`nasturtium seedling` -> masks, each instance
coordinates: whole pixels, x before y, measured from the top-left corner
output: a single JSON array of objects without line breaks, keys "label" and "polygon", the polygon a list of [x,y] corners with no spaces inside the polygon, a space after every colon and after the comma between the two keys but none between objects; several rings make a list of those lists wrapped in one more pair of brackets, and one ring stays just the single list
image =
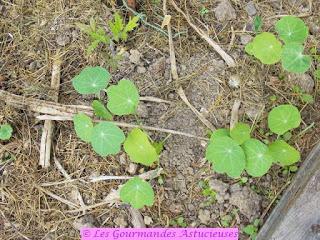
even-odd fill
[{"label": "nasturtium seedling", "polygon": [[283,17],[276,23],[275,28],[278,34],[279,34],[279,38],[285,42],[286,44],[294,42],[294,43],[298,43],[302,44],[306,39],[308,36],[308,28],[304,22],[299,18],[292,16],[286,16],[284,17]]},{"label": "nasturtium seedling", "polygon": [[271,131],[279,135],[282,135],[288,131],[295,128],[299,127],[299,126],[301,122],[301,116],[299,110],[294,106],[293,105],[285,104],[286,105],[281,105],[272,109],[269,114],[268,117],[268,125]]},{"label": "nasturtium seedling", "polygon": [[276,162],[283,166],[288,166],[293,164],[299,161],[300,159],[300,153],[293,147],[289,145],[289,144],[282,140],[277,140],[269,145],[269,151],[270,153],[273,157]]},{"label": "nasturtium seedling", "polygon": [[120,199],[124,202],[130,204],[133,208],[138,209],[139,209],[145,206],[152,206],[154,202],[154,192],[150,184],[144,180],[138,177],[134,177],[125,183],[120,190]]},{"label": "nasturtium seedling", "polygon": [[214,171],[221,173],[225,173],[229,176],[235,178],[239,177],[243,171],[245,167],[245,155],[243,150],[236,141],[229,137],[223,136],[225,137],[219,137],[210,141],[206,151],[206,159],[212,163]]},{"label": "nasturtium seedling", "polygon": [[245,49],[248,54],[253,55],[261,61],[262,63],[267,64],[273,64],[279,62],[281,58],[282,46],[281,42],[276,38],[274,34],[266,32],[262,32],[264,33],[259,34],[247,45]]},{"label": "nasturtium seedling", "polygon": [[238,123],[230,130],[230,134],[231,138],[238,142],[240,145],[246,141],[246,140],[250,139],[250,126],[248,124],[242,123]]},{"label": "nasturtium seedling", "polygon": [[77,135],[80,139],[86,142],[91,142],[92,137],[93,123],[90,117],[83,113],[78,113],[80,114],[76,114],[73,118],[74,127]]},{"label": "nasturtium seedling", "polygon": [[214,130],[211,135],[210,140],[210,142],[219,137],[230,136],[230,130],[223,128],[215,130]]},{"label": "nasturtium seedling", "polygon": [[105,69],[102,67],[98,66],[96,67],[87,67],[82,70],[79,75],[75,76],[72,80],[72,83],[76,91],[81,94],[96,94],[100,91],[106,88],[110,80],[111,76],[109,72]]},{"label": "nasturtium seedling", "polygon": [[4,125],[0,125],[0,140],[9,140],[11,138],[13,130],[11,126],[12,125],[6,124],[2,124]]},{"label": "nasturtium seedling", "polygon": [[92,107],[96,116],[103,118],[107,120],[112,120],[113,116],[111,114],[106,108],[103,103],[98,100],[94,100],[92,103]]},{"label": "nasturtium seedling", "polygon": [[108,108],[113,114],[118,115],[125,115],[132,114],[136,113],[136,111],[139,101],[139,95],[138,90],[132,81],[124,79],[119,81],[119,83],[115,86],[111,86],[107,89],[107,93],[109,100],[107,106]]},{"label": "nasturtium seedling", "polygon": [[282,64],[283,68],[290,72],[298,73],[302,73],[306,72],[309,68],[312,60],[310,56],[306,55],[303,54],[304,48],[303,46],[297,43],[289,43],[284,46],[282,53]]},{"label": "nasturtium seedling", "polygon": [[132,161],[136,163],[140,163],[144,165],[148,166],[152,165],[155,161],[157,161],[159,156],[158,155],[155,148],[153,146],[150,142],[147,134],[141,130],[137,128],[135,128],[128,134],[127,138],[124,143],[124,149],[125,151],[129,156]]},{"label": "nasturtium seedling", "polygon": [[109,122],[100,122],[95,126],[93,127],[91,144],[96,153],[103,157],[112,154],[116,154],[120,152],[121,145],[124,141],[125,140],[125,136],[122,130],[113,123]]},{"label": "nasturtium seedling", "polygon": [[269,152],[268,148],[265,144],[260,141],[256,139],[250,139],[245,142],[244,143],[242,147],[244,150],[246,157],[246,165],[245,169],[249,175],[253,176],[254,177],[258,177],[262,176],[267,173],[271,166],[273,162],[273,158],[271,154]]}]

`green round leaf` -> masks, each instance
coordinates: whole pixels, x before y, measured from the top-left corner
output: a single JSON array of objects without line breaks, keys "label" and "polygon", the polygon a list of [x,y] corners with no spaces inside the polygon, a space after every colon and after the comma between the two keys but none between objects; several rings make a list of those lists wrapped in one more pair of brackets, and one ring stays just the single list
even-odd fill
[{"label": "green round leaf", "polygon": [[11,126],[12,125],[6,124],[2,125],[0,127],[0,140],[9,140],[11,138],[13,130]]},{"label": "green round leaf", "polygon": [[311,64],[312,58],[311,60],[311,56],[303,54],[304,48],[302,45],[295,43],[289,43],[284,46],[282,54],[282,64],[283,68],[290,72],[298,73],[302,73],[306,72],[309,68]]},{"label": "green round leaf", "polygon": [[134,177],[125,183],[120,190],[120,198],[123,202],[131,204],[132,208],[139,209],[145,206],[152,206],[154,202],[154,192],[150,184],[147,182],[138,177]]},{"label": "green round leaf", "polygon": [[253,49],[254,45],[253,42],[248,43],[245,47],[245,51],[250,55],[254,55],[254,47]]},{"label": "green round leaf", "polygon": [[248,174],[254,177],[258,177],[262,176],[267,173],[271,166],[273,162],[273,158],[269,152],[267,146],[258,140],[256,139],[248,139],[242,146],[246,156],[246,168],[245,168]]},{"label": "green round leaf", "polygon": [[92,107],[96,116],[103,118],[107,120],[112,120],[112,118],[113,118],[111,114],[106,108],[103,103],[97,100],[94,100],[92,103]]},{"label": "green round leaf", "polygon": [[282,140],[278,140],[269,145],[269,151],[272,156],[273,156],[274,160],[280,164],[280,165],[285,166],[291,165],[299,161],[300,159],[300,153],[294,148]]},{"label": "green round leaf", "polygon": [[74,127],[77,135],[80,139],[86,142],[90,142],[91,140],[92,135],[93,125],[91,118],[87,116],[87,115],[83,113],[78,113],[80,114],[76,114],[73,118]]},{"label": "green round leaf", "polygon": [[219,137],[210,142],[206,150],[206,159],[212,163],[213,163],[213,169],[219,173],[225,173],[229,176],[235,178],[239,177],[243,171],[245,167],[245,155],[242,149],[236,141],[229,137]]},{"label": "green round leaf", "polygon": [[268,116],[268,125],[271,131],[276,134],[281,135],[292,129],[299,127],[299,126],[301,122],[301,116],[299,111],[296,107],[292,105],[287,104],[285,105],[281,105],[272,109],[270,112]]},{"label": "green round leaf", "polygon": [[220,129],[218,129],[212,132],[210,139],[210,143],[213,139],[215,139],[219,137],[230,136],[230,131],[228,129],[222,128]]},{"label": "green round leaf", "polygon": [[284,16],[286,17],[282,17],[276,24],[275,27],[277,32],[278,32],[280,39],[284,41],[286,44],[289,43],[293,42],[298,43],[303,43],[306,39],[308,35],[308,28],[304,22],[299,18],[292,16]]},{"label": "green round leaf", "polygon": [[129,80],[122,80],[115,86],[111,86],[107,89],[107,93],[109,100],[107,106],[110,111],[114,114],[119,115],[124,115],[131,114],[135,113],[139,102],[139,94],[137,89],[133,82]]},{"label": "green round leaf", "polygon": [[100,123],[95,126],[94,126],[92,134],[92,140],[91,142],[92,146],[96,153],[97,153],[101,156],[107,156],[107,155],[119,153],[121,145],[125,139],[125,135],[124,135],[123,131],[114,124],[109,122],[100,122]]},{"label": "green round leaf", "polygon": [[147,134],[141,130],[137,128],[135,128],[128,134],[127,138],[124,143],[124,149],[125,151],[133,162],[140,163],[144,165],[149,166],[153,164],[154,162],[158,160],[158,155],[155,148],[153,146],[150,142]]},{"label": "green round leaf", "polygon": [[240,145],[246,141],[246,140],[250,139],[250,126],[248,124],[242,123],[238,123],[230,130],[230,134],[231,138],[238,142]]},{"label": "green round leaf", "polygon": [[110,80],[111,76],[109,72],[105,69],[101,67],[97,66],[98,67],[87,67],[82,70],[79,75],[75,76],[72,80],[72,82],[73,86],[78,93],[83,94],[95,94],[102,90],[106,88]]},{"label": "green round leaf", "polygon": [[252,46],[248,47],[247,51],[249,51],[249,53],[253,53],[254,56],[259,59],[262,63],[267,64],[273,64],[279,62],[281,58],[282,49],[282,45],[280,41],[272,34],[271,33],[263,32],[255,37],[252,42]]}]

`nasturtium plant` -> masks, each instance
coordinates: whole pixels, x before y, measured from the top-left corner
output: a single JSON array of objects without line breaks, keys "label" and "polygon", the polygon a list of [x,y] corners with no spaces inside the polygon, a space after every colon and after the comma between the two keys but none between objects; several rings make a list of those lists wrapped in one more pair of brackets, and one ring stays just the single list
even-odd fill
[{"label": "nasturtium plant", "polygon": [[72,79],[72,83],[76,91],[81,94],[96,94],[107,87],[111,77],[110,73],[105,69],[101,67],[97,66],[98,67],[87,67],[82,70],[79,75],[78,75]]},{"label": "nasturtium plant", "polygon": [[271,131],[279,135],[282,135],[288,131],[292,129],[296,128],[300,125],[301,121],[301,116],[299,111],[295,106],[287,104],[283,105],[281,105],[272,109],[268,116],[268,125]]},{"label": "nasturtium plant", "polygon": [[252,41],[252,42],[248,44],[245,50],[251,55],[253,55],[261,61],[262,63],[267,64],[273,64],[279,62],[281,58],[282,46],[281,42],[271,33],[265,32],[263,32],[255,37]]},{"label": "nasturtium plant", "polygon": [[298,73],[302,73],[306,72],[309,68],[311,64],[312,58],[311,60],[311,56],[305,55],[303,54],[304,48],[301,44],[295,43],[289,43],[284,46],[282,53],[282,64],[283,68],[290,72]]},{"label": "nasturtium plant", "polygon": [[150,184],[144,180],[138,177],[134,177],[125,183],[120,190],[120,199],[124,202],[130,204],[133,208],[138,209],[142,208],[145,206],[152,206],[154,202],[154,192]]},{"label": "nasturtium plant", "polygon": [[294,42],[295,43],[300,43],[300,44],[304,43],[304,42],[308,36],[308,28],[304,22],[299,18],[292,16],[287,16],[283,17],[276,23],[275,28],[278,34],[279,34],[279,38],[285,42],[286,44]]},{"label": "nasturtium plant", "polygon": [[242,147],[243,147],[246,157],[246,165],[245,169],[249,175],[250,175],[254,177],[258,177],[262,176],[267,173],[271,166],[273,162],[273,158],[271,154],[269,152],[268,148],[265,144],[260,141],[256,139],[250,139],[245,142],[244,143]]},{"label": "nasturtium plant", "polygon": [[73,118],[74,127],[77,135],[80,139],[86,142],[91,142],[92,137],[93,123],[90,117],[83,113],[78,113],[80,114],[76,114]]},{"label": "nasturtium plant", "polygon": [[243,144],[246,140],[250,139],[250,126],[248,124],[242,123],[238,123],[230,130],[230,134],[231,138],[238,142],[239,145]]},{"label": "nasturtium plant", "polygon": [[213,139],[215,139],[219,137],[230,136],[230,130],[223,128],[215,130],[214,130],[211,135],[210,139],[210,143]]},{"label": "nasturtium plant", "polygon": [[113,116],[112,115],[106,108],[102,102],[98,100],[94,100],[92,103],[92,107],[96,116],[100,117],[107,120],[112,120]]},{"label": "nasturtium plant", "polygon": [[213,168],[215,172],[221,173],[225,173],[229,176],[235,178],[240,177],[241,174],[245,167],[245,155],[243,150],[236,141],[229,137],[223,136],[212,140],[209,144],[206,151],[206,159],[213,164]]},{"label": "nasturtium plant", "polygon": [[139,101],[139,94],[137,89],[135,85],[129,80],[124,79],[119,81],[118,85],[114,86],[110,86],[107,90],[107,94],[109,99],[107,106],[107,107],[110,111],[111,112],[116,115],[125,115],[132,114],[136,113],[136,111]]},{"label": "nasturtium plant", "polygon": [[269,151],[270,153],[273,157],[276,162],[283,166],[288,166],[293,164],[299,161],[300,159],[300,153],[294,148],[282,140],[277,140],[269,145]]},{"label": "nasturtium plant", "polygon": [[0,140],[9,140],[11,138],[13,130],[10,124],[2,124],[4,125],[0,125]]},{"label": "nasturtium plant", "polygon": [[149,140],[148,135],[143,131],[137,128],[135,128],[128,134],[127,138],[124,143],[124,149],[125,151],[129,156],[132,161],[136,163],[140,163],[144,165],[149,166],[151,165],[158,160],[158,155],[155,148],[154,147]]},{"label": "nasturtium plant", "polygon": [[109,122],[101,122],[94,126],[94,128],[93,126],[91,143],[93,148],[99,155],[104,157],[105,156],[119,153],[121,148],[121,144],[125,141],[125,136],[122,130],[113,123]]}]

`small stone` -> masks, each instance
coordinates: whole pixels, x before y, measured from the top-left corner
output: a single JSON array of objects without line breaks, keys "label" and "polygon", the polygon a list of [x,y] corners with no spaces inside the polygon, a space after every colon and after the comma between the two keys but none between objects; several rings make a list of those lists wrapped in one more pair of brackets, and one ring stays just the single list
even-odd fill
[{"label": "small stone", "polygon": [[148,216],[144,216],[144,223],[147,225],[149,225],[153,223],[153,219],[152,218]]},{"label": "small stone", "polygon": [[89,227],[96,227],[98,225],[96,219],[91,215],[85,215],[81,217],[74,220],[73,225],[74,228],[78,230],[82,229],[80,228]]},{"label": "small stone", "polygon": [[130,173],[132,175],[136,173],[138,166],[137,164],[131,163],[130,162],[127,172]]},{"label": "small stone", "polygon": [[124,165],[125,163],[126,165],[126,155],[125,154],[121,154],[119,157],[119,162]]},{"label": "small stone", "polygon": [[223,195],[228,189],[229,187],[229,185],[217,179],[214,179],[210,180],[208,184],[209,184],[210,188],[211,188],[217,192]]},{"label": "small stone", "polygon": [[236,19],[236,14],[235,10],[229,0],[221,0],[218,6],[214,9],[215,15],[218,21],[222,22],[230,20]]},{"label": "small stone", "polygon": [[312,35],[316,36],[320,35],[320,26],[318,24],[314,23],[310,23],[310,27],[309,28]]},{"label": "small stone", "polygon": [[252,36],[248,35],[249,34],[245,34],[240,36],[240,40],[242,45],[246,45],[252,40]]},{"label": "small stone", "polygon": [[205,210],[201,209],[200,211],[199,209],[198,217],[201,223],[203,224],[207,224],[209,223],[211,218],[210,213],[210,211],[209,210]]},{"label": "small stone", "polygon": [[290,73],[289,76],[289,80],[291,83],[291,84],[299,86],[305,93],[312,93],[315,85],[313,78],[309,75],[308,74],[304,74]]},{"label": "small stone", "polygon": [[257,11],[255,5],[256,4],[252,1],[251,1],[249,2],[248,2],[245,8],[245,9],[249,16],[253,16],[256,15]]},{"label": "small stone", "polygon": [[115,218],[113,222],[119,227],[127,227],[128,225],[127,221],[125,220],[124,216],[120,215],[119,216]]},{"label": "small stone", "polygon": [[138,66],[136,70],[138,74],[139,72],[141,74],[146,73],[146,71],[147,71],[145,67],[141,66]]},{"label": "small stone", "polygon": [[239,76],[237,75],[234,75],[230,76],[228,83],[229,87],[235,89],[239,88],[240,84],[241,81]]},{"label": "small stone", "polygon": [[133,49],[131,50],[130,51],[130,56],[129,58],[130,62],[131,62],[138,65],[140,63],[141,55],[141,53],[137,50]]},{"label": "small stone", "polygon": [[66,34],[61,34],[57,36],[56,41],[59,46],[65,46],[70,43],[70,37]]}]

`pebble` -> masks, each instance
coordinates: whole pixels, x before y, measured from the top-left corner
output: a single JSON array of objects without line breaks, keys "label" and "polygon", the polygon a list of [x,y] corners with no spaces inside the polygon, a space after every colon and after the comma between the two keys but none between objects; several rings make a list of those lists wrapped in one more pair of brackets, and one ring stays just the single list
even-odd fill
[{"label": "pebble", "polygon": [[140,52],[138,50],[132,49],[131,51],[130,49],[130,54],[129,58],[130,62],[131,62],[138,65],[140,62],[141,56],[142,56]]},{"label": "pebble", "polygon": [[146,71],[147,71],[145,67],[141,66],[138,66],[136,70],[138,74],[139,72],[141,74],[146,73]]},{"label": "pebble", "polygon": [[199,209],[198,217],[201,223],[204,224],[208,224],[210,221],[211,217],[210,212],[209,210],[205,210],[201,209],[200,211]]},{"label": "pebble", "polygon": [[128,168],[127,171],[129,173],[132,175],[134,175],[136,173],[138,166],[137,164],[131,163],[130,163]]},{"label": "pebble", "polygon": [[115,218],[113,222],[119,227],[127,227],[128,225],[127,221],[125,220],[124,216],[120,215],[119,216]]},{"label": "pebble", "polygon": [[151,225],[153,223],[153,219],[152,218],[148,216],[144,216],[144,223],[147,225]]},{"label": "pebble", "polygon": [[80,228],[89,227],[95,227],[97,226],[96,221],[96,219],[91,215],[85,215],[81,217],[74,220],[73,225],[74,228],[78,230],[82,229]]},{"label": "pebble", "polygon": [[235,10],[229,0],[221,0],[218,6],[214,9],[215,15],[218,21],[222,22],[225,21],[236,19],[236,14]]},{"label": "pebble", "polygon": [[256,15],[257,11],[255,5],[256,4],[252,1],[251,1],[249,2],[248,2],[245,8],[245,9],[249,16],[253,16]]}]

